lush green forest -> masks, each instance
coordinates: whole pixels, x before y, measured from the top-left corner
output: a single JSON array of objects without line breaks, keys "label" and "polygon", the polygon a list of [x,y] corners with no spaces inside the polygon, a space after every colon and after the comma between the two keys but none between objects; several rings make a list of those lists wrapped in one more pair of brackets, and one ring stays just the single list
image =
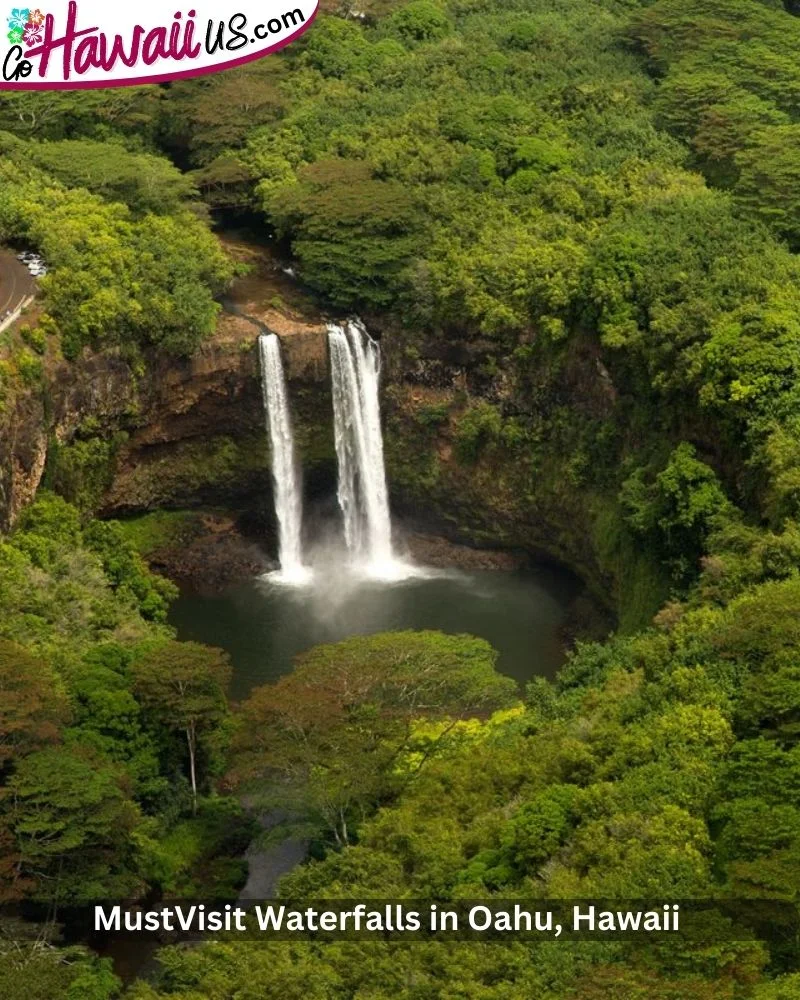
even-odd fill
[{"label": "lush green forest", "polygon": [[[363,18],[335,5],[282,54],[243,69],[159,88],[0,95],[0,241],[41,251],[50,265],[30,323],[0,335],[0,409],[45,386],[53,365],[98,352],[121,354],[145,377],[153,358],[187,356],[215,329],[220,297],[236,273],[212,230],[212,219],[247,217],[292,254],[304,283],[329,309],[392,318],[409,358],[427,341],[480,347],[484,375],[502,371],[513,389],[506,400],[470,398],[459,411],[426,412],[414,430],[422,447],[448,422],[464,469],[515,469],[515,484],[580,497],[595,549],[618,576],[617,633],[602,643],[578,642],[554,684],[538,678],[521,693],[495,670],[496,653],[482,640],[425,632],[357,638],[304,653],[292,674],[234,706],[225,696],[231,667],[221,650],[177,641],[165,618],[176,588],[149,570],[126,527],[93,517],[115,441],[106,428],[87,424],[0,544],[0,900],[65,904],[107,897],[234,895],[245,879],[244,850],[255,831],[239,797],[256,794],[312,840],[314,859],[285,877],[281,892],[291,898],[548,898],[765,899],[797,904],[800,858],[800,18],[777,0],[363,0]],[[131,1000],[223,998],[649,1000],[796,1000],[800,995],[797,942],[778,926],[752,934],[719,915],[698,939],[676,943],[215,944],[161,952],[161,979],[124,988]],[[83,949],[48,947],[23,923],[0,936],[0,996],[104,1000],[124,994],[108,963]],[[576,353],[585,352],[614,389],[610,413],[578,405],[559,388]],[[424,488],[429,465],[409,469]]]}]

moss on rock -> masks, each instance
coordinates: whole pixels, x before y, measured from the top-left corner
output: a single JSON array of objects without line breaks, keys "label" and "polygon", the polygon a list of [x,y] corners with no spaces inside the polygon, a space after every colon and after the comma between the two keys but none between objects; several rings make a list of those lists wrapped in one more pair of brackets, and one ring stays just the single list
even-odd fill
[{"label": "moss on rock", "polygon": [[152,446],[137,453],[136,459],[119,470],[110,494],[106,497],[105,506],[117,513],[151,510],[163,506],[189,506],[246,496],[258,491],[267,491],[269,482],[269,464],[267,444],[262,432],[238,439],[222,435],[176,442],[161,446]]}]

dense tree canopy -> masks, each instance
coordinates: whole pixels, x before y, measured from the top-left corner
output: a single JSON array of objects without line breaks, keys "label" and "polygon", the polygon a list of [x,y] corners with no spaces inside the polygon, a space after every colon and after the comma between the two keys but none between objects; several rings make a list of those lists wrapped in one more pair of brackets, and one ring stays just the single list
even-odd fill
[{"label": "dense tree canopy", "polygon": [[[77,433],[48,482],[77,506],[43,493],[0,547],[0,898],[76,899],[106,893],[237,891],[244,868],[214,864],[243,849],[252,831],[225,788],[272,806],[313,841],[314,860],[284,878],[281,894],[296,898],[679,898],[779,900],[796,909],[800,871],[800,266],[800,18],[792,0],[369,0],[336,3],[287,52],[249,67],[165,87],[0,96],[0,239],[44,252],[52,271],[41,284],[39,331],[73,359],[85,348],[190,353],[211,330],[231,270],[206,222],[206,210],[244,213],[292,254],[301,278],[327,308],[358,311],[390,331],[404,360],[435,359],[450,395],[407,415],[389,405],[390,430],[415,442],[421,466],[396,466],[434,495],[442,455],[525,519],[545,492],[579,511],[588,555],[616,582],[620,632],[605,643],[578,643],[555,682],[533,681],[523,698],[494,671],[495,654],[482,640],[423,632],[360,637],[307,652],[290,675],[230,710],[224,698],[229,666],[220,652],[177,642],[164,622],[173,587],[150,573],[117,524],[94,521],[115,439]],[[639,941],[470,945],[462,943],[217,943],[161,953],[162,978],[130,988],[133,1000],[247,997],[349,1000],[640,998],[651,1000],[795,1000],[799,995],[797,939],[779,920],[755,930],[713,910],[703,934],[670,947]],[[0,994],[22,974],[57,998],[113,997],[120,984],[86,954],[0,943]],[[35,382],[36,358],[17,366]]]},{"label": "dense tree canopy", "polygon": [[495,653],[486,642],[466,636],[407,632],[352,638],[334,645],[317,647],[299,658],[293,672],[273,686],[257,689],[242,707],[234,748],[235,780],[253,782],[275,800],[302,820],[324,821],[339,844],[349,843],[349,826],[403,786],[407,780],[401,761],[416,750],[422,754],[412,766],[417,771],[451,729],[447,724],[436,738],[421,741],[414,724],[422,718],[454,721],[463,716],[485,712],[514,699],[514,683],[494,672]]},{"label": "dense tree canopy", "polygon": [[226,718],[227,710],[225,695],[231,672],[229,660],[223,651],[193,643],[172,642],[156,646],[133,663],[134,689],[146,709],[169,730],[179,732],[186,738],[192,794],[193,813],[197,811],[197,752],[212,733],[218,730]]},{"label": "dense tree canopy", "polygon": [[134,352],[139,345],[154,343],[176,353],[187,352],[213,330],[218,309],[212,294],[222,288],[229,271],[218,245],[204,227],[185,209],[173,216],[148,214],[135,220],[127,207],[117,202],[107,203],[84,188],[64,189],[31,167],[23,168],[8,160],[0,160],[3,193],[0,199],[0,237],[38,249],[52,268],[43,287],[48,314],[60,333],[64,354],[75,357],[83,345],[122,344]]},{"label": "dense tree canopy", "polygon": [[[235,803],[222,823],[226,799],[217,799],[218,808],[206,808],[191,784],[186,754],[201,755],[205,767],[219,751],[208,746],[212,728],[228,715],[223,693],[228,667],[218,650],[171,641],[172,631],[163,623],[167,604],[177,592],[172,584],[151,574],[115,522],[82,521],[77,511],[59,498],[43,495],[24,512],[15,531],[0,543],[0,599],[3,608],[0,644],[0,901],[30,895],[38,899],[63,903],[118,896],[135,897],[156,885],[192,884],[189,868],[206,864],[249,827]],[[176,858],[168,832],[180,842],[194,841],[197,847]],[[71,981],[55,960],[51,975]],[[225,877],[240,879],[241,866],[233,866]],[[30,963],[50,961],[47,955],[29,955]],[[195,783],[208,791],[205,774]],[[196,820],[183,816],[196,810]]]}]

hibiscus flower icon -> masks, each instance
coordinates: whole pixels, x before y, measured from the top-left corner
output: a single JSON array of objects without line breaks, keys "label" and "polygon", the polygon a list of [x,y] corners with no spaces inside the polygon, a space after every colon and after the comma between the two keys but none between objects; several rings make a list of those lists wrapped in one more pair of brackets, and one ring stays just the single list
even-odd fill
[{"label": "hibiscus flower icon", "polygon": [[13,27],[8,32],[7,37],[9,42],[13,45],[20,44],[23,39],[23,29],[19,27]]},{"label": "hibiscus flower icon", "polygon": [[25,26],[24,33],[24,41],[27,46],[33,46],[41,43],[43,39],[43,34],[41,28],[41,26],[29,21]]},{"label": "hibiscus flower icon", "polygon": [[9,37],[12,32],[19,30],[22,33],[30,19],[30,10],[27,8],[13,8],[7,20],[9,31]]},{"label": "hibiscus flower icon", "polygon": [[26,31],[31,25],[39,27],[44,23],[46,16],[39,8],[29,11],[28,22],[26,25]]}]

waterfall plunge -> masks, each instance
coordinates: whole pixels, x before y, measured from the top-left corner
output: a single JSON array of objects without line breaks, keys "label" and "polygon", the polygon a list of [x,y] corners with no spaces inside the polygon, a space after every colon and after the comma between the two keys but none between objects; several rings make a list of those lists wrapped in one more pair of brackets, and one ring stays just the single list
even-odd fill
[{"label": "waterfall plunge", "polygon": [[275,506],[279,529],[279,549],[280,571],[269,576],[273,581],[301,586],[310,580],[311,574],[302,559],[302,493],[294,449],[294,441],[279,339],[276,334],[262,334],[259,338],[263,399],[271,445]]},{"label": "waterfall plunge", "polygon": [[344,520],[345,538],[350,557],[355,567],[378,579],[398,579],[410,575],[411,567],[396,558],[393,551],[391,524],[384,460],[379,398],[380,350],[359,321],[349,321],[343,326],[329,323],[328,334],[330,349],[335,439],[339,470],[338,497]]}]

